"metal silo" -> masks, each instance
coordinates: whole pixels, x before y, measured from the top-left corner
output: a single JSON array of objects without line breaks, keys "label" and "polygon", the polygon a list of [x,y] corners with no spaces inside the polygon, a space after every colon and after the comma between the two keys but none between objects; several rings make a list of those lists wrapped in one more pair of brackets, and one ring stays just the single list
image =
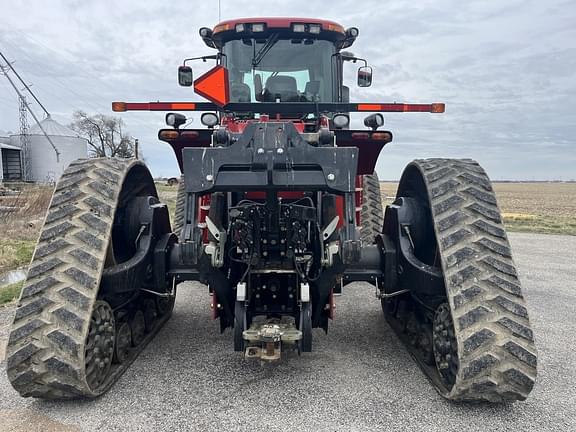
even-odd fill
[{"label": "metal silo", "polygon": [[[77,133],[53,120],[50,116],[41,122],[42,126],[60,153],[59,160],[57,160],[56,153],[48,140],[37,124],[30,128],[29,136],[30,140],[29,151],[29,156],[30,181],[45,183],[52,183],[57,181],[67,166],[74,160],[87,157],[87,141],[83,138],[79,137]],[[14,145],[18,141],[19,136],[11,136]]]}]

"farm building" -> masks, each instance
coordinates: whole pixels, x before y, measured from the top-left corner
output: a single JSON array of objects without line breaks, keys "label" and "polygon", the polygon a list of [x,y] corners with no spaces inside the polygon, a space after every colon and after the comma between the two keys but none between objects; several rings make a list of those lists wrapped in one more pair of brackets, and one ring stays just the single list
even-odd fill
[{"label": "farm building", "polygon": [[7,144],[0,140],[0,182],[7,181],[18,181],[22,180],[22,174],[21,151],[19,147]]},{"label": "farm building", "polygon": [[[28,175],[26,180],[43,183],[52,183],[57,181],[62,174],[65,168],[74,160],[87,157],[87,141],[83,138],[79,137],[77,133],[53,120],[50,116],[41,122],[42,127],[60,153],[58,159],[54,149],[38,125],[31,126],[28,136],[29,141],[28,160]],[[9,144],[13,147],[21,148],[21,139],[20,135],[11,135]]]}]

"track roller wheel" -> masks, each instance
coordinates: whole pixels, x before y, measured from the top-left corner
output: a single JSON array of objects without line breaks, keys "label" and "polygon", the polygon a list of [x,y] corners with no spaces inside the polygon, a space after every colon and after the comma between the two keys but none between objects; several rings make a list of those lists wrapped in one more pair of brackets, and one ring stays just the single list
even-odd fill
[{"label": "track roller wheel", "polygon": [[85,348],[85,367],[88,384],[93,391],[97,391],[107,376],[111,367],[115,349],[115,341],[116,339],[114,314],[109,304],[104,301],[97,301],[93,310]]},{"label": "track roller wheel", "polygon": [[130,326],[132,337],[132,342],[135,347],[141,344],[144,339],[146,331],[146,327],[144,314],[141,310],[137,310],[132,317],[130,321]]},{"label": "track roller wheel", "polygon": [[[383,308],[387,319],[440,394],[449,400],[502,402],[526,399],[535,384],[537,357],[526,305],[492,185],[483,169],[473,160],[429,159],[412,161],[405,170],[399,184],[396,201],[387,208],[384,232],[397,243],[398,250],[409,251],[410,260],[420,261],[418,265],[410,265],[407,257],[404,266],[397,268],[399,288],[411,290],[409,294],[383,299]],[[428,268],[426,276],[415,268]]]},{"label": "track roller wheel", "polygon": [[456,381],[457,372],[459,367],[457,345],[452,317],[448,303],[442,303],[435,311],[433,323],[433,348],[435,363],[443,381],[446,386],[453,386]]},{"label": "track roller wheel", "polygon": [[115,361],[118,363],[123,363],[126,359],[132,346],[132,336],[130,326],[127,322],[122,322],[118,327],[116,332],[115,353]]},{"label": "track roller wheel", "polygon": [[154,299],[145,299],[143,302],[143,311],[145,324],[145,328],[147,332],[152,332],[156,326],[157,320],[158,315],[156,307],[156,303]]}]

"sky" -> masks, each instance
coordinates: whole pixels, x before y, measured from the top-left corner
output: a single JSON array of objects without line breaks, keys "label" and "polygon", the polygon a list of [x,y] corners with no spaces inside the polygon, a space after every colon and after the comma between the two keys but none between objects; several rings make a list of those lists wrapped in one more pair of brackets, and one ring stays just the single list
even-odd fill
[{"label": "sky", "polygon": [[[348,0],[317,1],[313,0],[267,1],[221,0],[221,19],[255,16],[295,16],[331,19],[347,27],[358,27],[361,33],[350,51],[368,60],[375,71],[371,88],[357,88],[354,83],[354,71],[350,65],[345,77],[351,89],[351,102],[446,102],[446,114],[408,113],[385,113],[385,129],[392,131],[395,139],[383,149],[376,167],[381,179],[398,180],[404,166],[412,159],[430,157],[461,157],[477,159],[494,180],[576,180],[576,3],[572,0],[519,0],[495,1],[421,0],[414,2],[395,0],[352,2]],[[58,122],[69,125],[74,110],[111,114],[111,101],[201,101],[190,88],[178,87],[176,69],[185,57],[214,54],[198,37],[199,27],[212,27],[219,21],[217,1],[67,0],[0,0],[0,48]],[[154,176],[172,176],[179,173],[175,157],[169,146],[157,140],[157,131],[164,126],[164,113],[152,112],[119,113],[132,136],[139,138],[147,162]],[[0,75],[0,131],[18,131],[18,99],[6,79]],[[196,78],[211,67],[212,63],[193,63]],[[353,114],[352,126],[363,129],[362,114]],[[194,118],[191,127],[202,127],[198,116],[187,114]],[[43,112],[33,103],[32,107],[40,117]]]}]

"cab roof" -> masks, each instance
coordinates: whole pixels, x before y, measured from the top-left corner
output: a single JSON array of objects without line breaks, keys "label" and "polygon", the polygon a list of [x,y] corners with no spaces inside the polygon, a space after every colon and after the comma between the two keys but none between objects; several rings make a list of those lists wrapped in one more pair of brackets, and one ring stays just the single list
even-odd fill
[{"label": "cab roof", "polygon": [[[211,39],[219,45],[219,44],[228,40],[238,39],[247,37],[266,36],[271,32],[279,32],[289,36],[291,35],[309,38],[324,39],[331,40],[335,42],[345,40],[347,37],[346,31],[343,26],[333,21],[313,18],[291,17],[255,17],[253,18],[241,18],[228,20],[220,22],[213,28]],[[254,24],[264,24],[264,31],[252,32],[251,29]],[[306,30],[303,32],[294,32],[294,24],[304,24]],[[320,33],[315,33],[308,31],[311,25],[314,27],[320,26]],[[243,24],[243,31],[237,31],[237,24]]]}]

